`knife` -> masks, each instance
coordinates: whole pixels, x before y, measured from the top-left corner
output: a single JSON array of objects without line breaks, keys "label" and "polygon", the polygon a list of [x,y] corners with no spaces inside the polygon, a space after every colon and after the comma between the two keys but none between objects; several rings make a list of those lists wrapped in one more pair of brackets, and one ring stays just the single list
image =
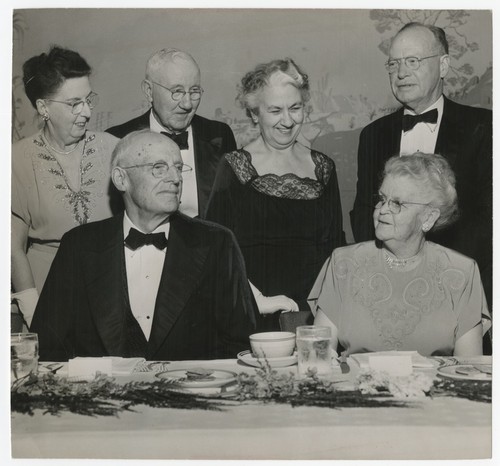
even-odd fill
[{"label": "knife", "polygon": [[339,359],[341,371],[343,374],[348,373],[350,372],[350,368],[346,360],[347,359],[346,355],[346,351],[343,351],[341,354]]}]

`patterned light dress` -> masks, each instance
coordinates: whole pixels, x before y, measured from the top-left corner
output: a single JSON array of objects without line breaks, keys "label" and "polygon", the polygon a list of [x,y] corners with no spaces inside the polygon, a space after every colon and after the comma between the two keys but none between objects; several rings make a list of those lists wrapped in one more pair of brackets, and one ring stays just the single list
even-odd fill
[{"label": "patterned light dress", "polygon": [[488,330],[491,321],[477,265],[475,261],[455,251],[427,241],[419,255],[405,266],[391,266],[384,249],[371,241],[336,249],[324,265],[310,294],[309,300],[314,313],[319,309],[337,326],[339,343],[347,350],[348,354],[390,350],[415,350],[424,356],[439,355],[452,355],[456,340],[483,321],[483,331]]},{"label": "patterned light dress", "polygon": [[12,214],[18,217],[28,226],[29,248],[27,253],[37,289],[40,292],[63,234],[78,225],[110,217],[112,213],[110,194],[110,161],[112,152],[119,139],[106,133],[96,133],[87,131],[76,149],[67,155],[54,152],[45,143],[41,132],[14,143],[12,151],[12,195],[11,204]]}]

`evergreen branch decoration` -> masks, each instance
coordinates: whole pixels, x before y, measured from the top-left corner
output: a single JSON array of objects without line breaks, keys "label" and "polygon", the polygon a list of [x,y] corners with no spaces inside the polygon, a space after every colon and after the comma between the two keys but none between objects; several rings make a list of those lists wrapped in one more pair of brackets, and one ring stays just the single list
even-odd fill
[{"label": "evergreen branch decoration", "polygon": [[112,377],[97,374],[94,380],[84,383],[75,383],[48,373],[40,376],[29,375],[25,381],[21,379],[11,387],[11,411],[32,416],[37,409],[43,410],[43,414],[60,415],[65,412],[69,412],[93,417],[100,416],[117,416],[124,411],[134,411],[134,407],[141,405],[158,408],[221,410],[222,403],[197,395],[179,391],[179,384],[171,381],[137,382],[131,382],[124,384],[117,384]]},{"label": "evergreen branch decoration", "polygon": [[17,413],[34,415],[35,410],[41,410],[43,414],[60,415],[66,412],[89,416],[116,416],[127,411],[135,412],[140,405],[156,408],[195,409],[221,411],[229,407],[228,402],[237,403],[254,402],[287,404],[293,407],[308,406],[338,409],[357,407],[371,408],[382,407],[407,407],[426,397],[450,397],[463,398],[473,401],[491,403],[491,382],[433,379],[419,372],[407,377],[390,377],[383,373],[363,372],[358,376],[356,389],[347,389],[340,387],[338,382],[320,379],[313,370],[308,372],[305,378],[298,379],[293,372],[283,373],[273,370],[266,361],[251,375],[244,372],[237,375],[237,386],[234,391],[213,395],[203,395],[182,391],[182,382],[167,379],[150,382],[130,382],[120,385],[111,377],[99,374],[90,382],[76,383],[50,373],[37,376],[32,374],[16,381],[11,388],[11,411]]},{"label": "evergreen branch decoration", "polygon": [[491,403],[492,399],[492,385],[491,381],[479,381],[457,380],[444,380],[444,379],[436,382],[430,395],[434,397],[445,396],[450,396],[460,398],[464,398],[473,401]]}]

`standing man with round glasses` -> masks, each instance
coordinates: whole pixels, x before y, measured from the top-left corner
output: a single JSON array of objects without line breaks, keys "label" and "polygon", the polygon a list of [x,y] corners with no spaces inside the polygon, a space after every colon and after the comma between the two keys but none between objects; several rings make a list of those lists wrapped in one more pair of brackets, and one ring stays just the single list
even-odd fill
[{"label": "standing man with round glasses", "polygon": [[398,32],[392,41],[386,66],[392,91],[395,97],[402,105],[400,109],[373,122],[362,130],[358,150],[358,169],[357,192],[353,209],[350,214],[354,237],[357,242],[374,239],[373,210],[373,195],[377,194],[379,186],[379,176],[387,159],[394,155],[403,155],[418,152],[440,154],[447,159],[456,175],[460,218],[456,223],[447,228],[429,235],[430,240],[460,252],[476,260],[479,266],[487,298],[491,309],[492,273],[492,111],[485,109],[461,105],[450,100],[443,95],[443,81],[450,68],[450,59],[445,32],[441,28],[417,23],[408,23]]},{"label": "standing man with round glasses", "polygon": [[194,59],[188,53],[172,48],[159,50],[149,58],[146,67],[146,76],[142,83],[142,89],[152,107],[146,113],[120,125],[109,128],[106,131],[120,138],[134,131],[144,129],[163,134],[176,142],[180,149],[183,162],[194,169],[190,172],[183,174],[183,195],[179,211],[191,217],[203,215],[213,183],[218,163],[223,154],[237,149],[235,139],[229,126],[224,123],[207,119],[196,114],[203,92],[200,70]]}]

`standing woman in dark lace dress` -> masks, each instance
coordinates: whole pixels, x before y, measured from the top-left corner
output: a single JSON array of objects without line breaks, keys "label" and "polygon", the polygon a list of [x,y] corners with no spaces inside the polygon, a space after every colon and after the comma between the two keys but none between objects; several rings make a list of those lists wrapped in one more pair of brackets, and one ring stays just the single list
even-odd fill
[{"label": "standing woman in dark lace dress", "polygon": [[226,154],[220,165],[206,212],[206,219],[222,224],[233,231],[244,255],[248,275],[260,311],[259,330],[274,330],[279,328],[279,311],[308,310],[306,299],[322,264],[335,248],[343,244],[342,215],[340,198],[334,162],[330,158],[303,145],[297,141],[304,119],[304,107],[309,98],[308,78],[290,58],[259,65],[242,79],[237,99],[260,130],[259,137],[240,150]]}]

